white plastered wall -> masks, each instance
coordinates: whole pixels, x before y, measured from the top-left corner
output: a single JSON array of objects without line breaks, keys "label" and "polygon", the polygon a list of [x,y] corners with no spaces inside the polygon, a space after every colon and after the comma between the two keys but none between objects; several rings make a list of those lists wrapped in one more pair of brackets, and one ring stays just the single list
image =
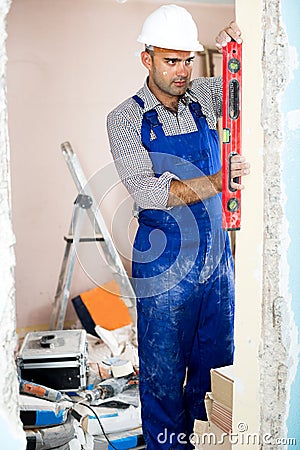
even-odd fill
[{"label": "white plastered wall", "polygon": [[1,371],[0,382],[0,422],[1,448],[8,450],[22,450],[26,448],[26,441],[18,415],[18,387],[14,361],[14,352],[16,344],[15,322],[14,267],[15,263],[14,254],[14,246],[15,240],[12,229],[11,216],[11,208],[10,159],[9,144],[7,128],[6,76],[6,64],[7,60],[5,43],[6,39],[6,21],[11,2],[10,0],[1,0],[0,5],[0,253],[1,257],[0,274],[0,364]]},{"label": "white plastered wall", "polygon": [[[237,435],[238,443],[247,434],[257,435],[260,430],[259,385],[259,353],[261,321],[263,228],[263,136],[260,121],[260,116],[262,93],[262,72],[261,68],[262,48],[261,15],[261,0],[252,0],[250,4],[244,0],[236,0],[236,18],[243,32],[244,43],[243,48],[243,79],[242,146],[244,154],[251,165],[251,175],[244,183],[246,187],[242,194],[242,222],[241,231],[237,232],[236,265],[236,311],[235,334],[236,349],[235,358],[235,371],[236,381],[234,393],[234,431]],[[255,444],[250,442],[248,448],[258,448]]]},{"label": "white plastered wall", "polygon": [[[298,356],[295,352],[296,327],[291,302],[289,273],[288,250],[293,243],[289,234],[289,225],[285,209],[287,198],[285,187],[288,180],[283,178],[283,165],[285,145],[287,141],[284,125],[282,99],[287,86],[294,61],[289,60],[289,52],[288,37],[283,25],[281,6],[284,2],[275,0],[263,0],[262,25],[264,41],[262,64],[263,76],[262,126],[264,131],[264,229],[262,327],[260,357],[261,407],[261,436],[270,435],[274,438],[272,448],[281,449],[287,448],[285,441],[287,434],[286,422],[288,417],[291,386],[295,372]],[[265,443],[262,448],[271,448]]]}]

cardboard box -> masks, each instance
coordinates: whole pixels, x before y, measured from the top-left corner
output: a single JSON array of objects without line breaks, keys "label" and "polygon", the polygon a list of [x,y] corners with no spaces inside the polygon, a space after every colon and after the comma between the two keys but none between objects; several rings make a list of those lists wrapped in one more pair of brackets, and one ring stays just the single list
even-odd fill
[{"label": "cardboard box", "polygon": [[196,421],[195,424],[194,431],[195,437],[194,442],[195,450],[212,450],[210,449],[219,450],[232,450],[232,446],[230,438],[230,435],[225,433],[217,426],[213,423],[209,421],[209,422]]},{"label": "cardboard box", "polygon": [[228,409],[232,410],[233,406],[233,387],[234,381],[233,370],[233,366],[227,366],[211,370],[211,387],[213,399],[217,402],[223,405]]},{"label": "cardboard box", "polygon": [[213,423],[226,433],[232,433],[232,409],[228,408],[221,403],[217,402],[213,397],[212,393],[206,393],[205,404],[207,415],[209,422]]}]

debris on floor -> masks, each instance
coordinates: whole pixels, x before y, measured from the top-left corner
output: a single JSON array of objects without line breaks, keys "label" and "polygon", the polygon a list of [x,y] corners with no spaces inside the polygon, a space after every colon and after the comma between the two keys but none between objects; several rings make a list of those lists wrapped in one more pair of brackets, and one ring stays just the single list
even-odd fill
[{"label": "debris on floor", "polygon": [[145,448],[141,426],[141,415],[138,384],[138,363],[137,348],[133,343],[135,339],[131,324],[111,331],[97,325],[95,329],[99,333],[98,337],[89,334],[84,330],[66,330],[28,333],[17,356],[17,362],[20,385],[20,414],[27,440],[27,450],[93,450]]}]

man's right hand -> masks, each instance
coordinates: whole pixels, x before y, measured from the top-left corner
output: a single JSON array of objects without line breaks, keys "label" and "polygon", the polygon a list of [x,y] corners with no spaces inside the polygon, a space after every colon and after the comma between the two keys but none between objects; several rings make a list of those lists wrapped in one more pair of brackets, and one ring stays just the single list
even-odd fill
[{"label": "man's right hand", "polygon": [[244,156],[238,155],[234,155],[231,159],[231,165],[230,169],[231,177],[231,188],[235,189],[240,190],[244,189],[244,185],[239,183],[236,183],[232,180],[235,178],[239,178],[239,179],[243,176],[248,175],[250,172],[250,164],[246,161]]}]

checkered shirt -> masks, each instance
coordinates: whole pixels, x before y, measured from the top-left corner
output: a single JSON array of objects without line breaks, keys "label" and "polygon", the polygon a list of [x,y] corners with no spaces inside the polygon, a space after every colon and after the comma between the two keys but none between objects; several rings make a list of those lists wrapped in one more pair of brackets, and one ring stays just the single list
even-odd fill
[{"label": "checkered shirt", "polygon": [[[149,89],[146,83],[136,94],[144,101],[144,110],[140,107],[134,99],[130,98],[126,100],[108,114],[107,121],[107,128],[111,151],[117,170],[121,180],[140,209],[166,209],[171,181],[179,178],[168,171],[159,176],[155,176],[150,158],[147,150],[143,147],[141,139],[141,130],[143,113],[152,109],[156,110],[166,136],[191,133],[198,130],[188,106],[191,101],[198,101],[202,108],[203,113],[206,117],[209,128],[216,129],[217,118],[221,117],[222,107],[222,77],[205,78],[201,77],[193,80],[188,91],[179,101],[177,115],[164,107]],[[150,139],[155,139],[153,132]]]}]

